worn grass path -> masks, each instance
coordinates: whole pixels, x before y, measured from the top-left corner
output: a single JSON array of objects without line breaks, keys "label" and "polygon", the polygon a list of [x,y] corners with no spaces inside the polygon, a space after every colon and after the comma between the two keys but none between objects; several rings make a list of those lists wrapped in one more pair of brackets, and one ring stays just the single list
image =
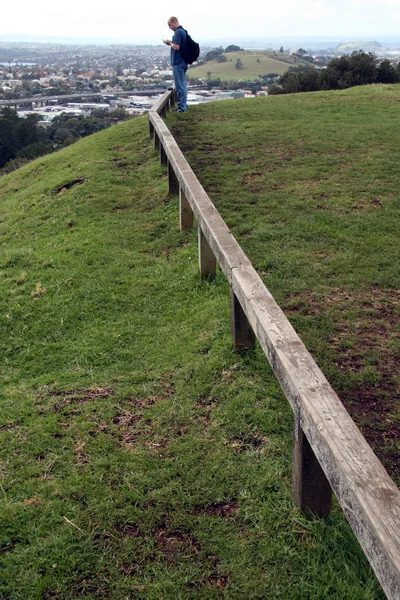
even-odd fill
[{"label": "worn grass path", "polygon": [[195,107],[186,115],[168,116],[172,130],[203,185],[268,287],[317,361],[378,456],[393,478],[400,484],[400,170],[400,122],[398,114],[400,85],[356,87],[345,91],[303,94],[235,101]]},{"label": "worn grass path", "polygon": [[61,152],[35,162],[0,180],[1,474],[0,597],[8,600],[127,599],[254,598],[380,600],[384,596],[337,505],[326,521],[304,519],[291,504],[290,481],[292,413],[259,349],[245,357],[232,353],[229,325],[229,288],[219,272],[214,284],[199,281],[195,236],[178,230],[177,199],[168,197],[166,177],[148,138],[147,119],[138,119],[87,138]]}]

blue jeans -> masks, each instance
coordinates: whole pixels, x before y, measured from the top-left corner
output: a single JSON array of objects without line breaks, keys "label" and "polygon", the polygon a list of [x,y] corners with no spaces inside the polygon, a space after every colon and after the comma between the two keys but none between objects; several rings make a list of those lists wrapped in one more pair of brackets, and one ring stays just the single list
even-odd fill
[{"label": "blue jeans", "polygon": [[188,110],[187,109],[187,90],[185,78],[187,67],[186,63],[180,63],[180,64],[172,66],[173,75],[176,89],[177,92],[178,108],[184,111]]}]

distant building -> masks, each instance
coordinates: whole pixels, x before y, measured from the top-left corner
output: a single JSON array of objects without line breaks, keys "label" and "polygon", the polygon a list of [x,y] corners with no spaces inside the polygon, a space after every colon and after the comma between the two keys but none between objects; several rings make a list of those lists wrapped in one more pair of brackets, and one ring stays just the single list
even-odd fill
[{"label": "distant building", "polygon": [[76,109],[85,112],[85,113],[90,112],[97,109],[103,110],[107,110],[111,109],[109,104],[91,103],[67,103],[67,108],[70,109]]}]

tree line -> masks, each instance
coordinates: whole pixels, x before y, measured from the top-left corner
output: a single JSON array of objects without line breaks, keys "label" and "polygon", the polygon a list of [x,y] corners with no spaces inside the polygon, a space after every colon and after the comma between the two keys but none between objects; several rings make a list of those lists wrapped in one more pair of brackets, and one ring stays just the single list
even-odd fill
[{"label": "tree line", "polygon": [[227,53],[234,52],[243,51],[243,49],[239,46],[231,44],[224,49],[222,46],[215,48],[211,50],[206,53],[202,62],[207,62],[215,59],[219,62],[224,62],[228,59],[223,55]]},{"label": "tree line", "polygon": [[47,154],[69,145],[82,138],[97,132],[129,117],[125,110],[121,109],[110,111],[99,109],[93,112],[91,116],[72,116],[66,112],[54,118],[48,126],[39,125],[40,115],[32,113],[22,117],[13,109],[5,107],[0,110],[0,168],[3,174],[13,170],[33,159]]},{"label": "tree line", "polygon": [[269,94],[280,94],[328,90],[343,89],[355,86],[376,83],[382,83],[387,84],[400,82],[400,62],[395,67],[388,58],[380,60],[372,53],[366,53],[362,51],[356,51],[349,55],[344,55],[339,58],[333,58],[328,64],[326,68],[318,69],[312,66],[305,66],[293,68],[280,77],[277,85],[271,85],[268,89]]}]

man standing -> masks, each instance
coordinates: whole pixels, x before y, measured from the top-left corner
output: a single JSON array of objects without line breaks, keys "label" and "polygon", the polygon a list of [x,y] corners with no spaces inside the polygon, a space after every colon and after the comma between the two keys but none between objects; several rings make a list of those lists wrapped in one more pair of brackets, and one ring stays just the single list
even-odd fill
[{"label": "man standing", "polygon": [[172,41],[170,40],[164,40],[164,44],[171,46],[171,64],[177,93],[178,105],[177,112],[183,112],[187,111],[187,90],[185,78],[187,68],[187,64],[182,54],[182,50],[184,50],[186,46],[186,32],[180,24],[176,17],[170,17],[167,22],[168,26],[174,33]]}]

